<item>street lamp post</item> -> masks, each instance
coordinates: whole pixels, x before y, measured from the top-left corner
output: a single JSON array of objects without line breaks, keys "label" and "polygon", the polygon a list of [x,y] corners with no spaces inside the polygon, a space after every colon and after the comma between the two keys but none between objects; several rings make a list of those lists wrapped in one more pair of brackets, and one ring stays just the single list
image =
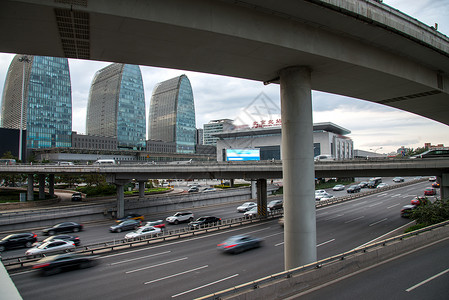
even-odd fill
[{"label": "street lamp post", "polygon": [[24,104],[25,76],[25,65],[30,62],[30,60],[26,55],[19,57],[19,61],[23,63],[22,92],[21,103],[20,122],[20,126],[19,145],[19,154],[18,156],[20,161],[22,161],[22,156],[23,130],[23,116]]}]

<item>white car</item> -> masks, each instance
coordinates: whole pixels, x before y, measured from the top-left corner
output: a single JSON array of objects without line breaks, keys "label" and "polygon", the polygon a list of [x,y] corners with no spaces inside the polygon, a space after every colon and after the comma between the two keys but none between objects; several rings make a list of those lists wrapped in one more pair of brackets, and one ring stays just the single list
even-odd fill
[{"label": "white car", "polygon": [[171,216],[167,217],[166,220],[169,224],[177,224],[181,222],[191,222],[194,220],[194,216],[192,212],[178,212]]},{"label": "white car", "polygon": [[315,197],[316,201],[320,200],[320,199],[326,195],[327,195],[327,192],[324,190],[316,190],[315,193]]},{"label": "white car", "polygon": [[333,187],[333,191],[341,191],[345,189],[345,186],[341,184],[338,184]]},{"label": "white car", "polygon": [[25,255],[35,255],[47,253],[52,252],[62,251],[74,249],[76,247],[75,246],[74,242],[70,241],[62,240],[53,240],[40,244],[39,246],[29,249],[26,251]]},{"label": "white car", "polygon": [[[253,208],[249,210],[244,213],[245,218],[257,217],[258,215],[258,210],[256,205],[254,208],[253,206]],[[270,208],[267,208],[267,213],[271,212],[270,211]]]},{"label": "white car", "polygon": [[250,210],[254,207],[257,207],[257,204],[254,202],[245,202],[245,203],[238,207],[237,206],[237,211],[240,212],[245,212]]},{"label": "white car", "polygon": [[125,239],[130,239],[144,237],[151,237],[159,234],[160,232],[161,234],[161,230],[162,229],[151,226],[145,226],[138,228],[136,231],[128,233],[125,235]]},{"label": "white car", "polygon": [[388,186],[388,184],[386,183],[381,183],[376,187],[378,188],[382,188]]}]

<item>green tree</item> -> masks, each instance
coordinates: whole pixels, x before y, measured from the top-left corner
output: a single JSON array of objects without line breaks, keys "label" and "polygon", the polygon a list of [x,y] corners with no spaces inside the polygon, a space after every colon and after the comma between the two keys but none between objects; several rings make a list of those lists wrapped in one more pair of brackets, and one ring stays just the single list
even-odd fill
[{"label": "green tree", "polygon": [[418,206],[418,208],[414,210],[413,214],[411,216],[412,219],[416,220],[416,223],[424,226],[428,226],[439,223],[444,221],[449,220],[449,199],[441,200],[437,199],[434,203],[430,203],[426,205],[422,205]]}]

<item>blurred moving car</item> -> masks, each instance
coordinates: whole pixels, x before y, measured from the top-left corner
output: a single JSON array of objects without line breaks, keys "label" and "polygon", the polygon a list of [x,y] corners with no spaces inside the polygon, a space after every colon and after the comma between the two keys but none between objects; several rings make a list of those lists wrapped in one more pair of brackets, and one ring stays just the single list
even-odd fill
[{"label": "blurred moving car", "polygon": [[440,188],[440,183],[436,182],[433,182],[431,186],[434,188]]},{"label": "blurred moving car", "polygon": [[400,182],[404,182],[404,178],[402,177],[395,177],[394,179],[393,177],[393,182],[399,183]]},{"label": "blurred moving car", "polygon": [[122,222],[126,220],[138,220],[142,221],[144,220],[144,216],[140,214],[134,213],[130,213],[132,214],[129,214],[123,218],[117,219],[116,222],[118,223]]},{"label": "blurred moving car", "polygon": [[401,212],[400,210],[401,217],[408,218],[410,217],[413,212],[413,210],[417,208],[417,206],[415,205],[410,204],[402,207]]},{"label": "blurred moving car", "polygon": [[80,243],[81,242],[79,237],[78,236],[68,235],[53,235],[55,236],[51,236],[45,239],[41,242],[37,242],[33,244],[33,247],[35,247],[46,242],[56,240],[64,240],[73,242],[76,245],[74,246],[78,246]]},{"label": "blurred moving car", "polygon": [[418,196],[414,198],[411,201],[411,205],[415,205],[417,206],[429,204],[430,201],[425,197]]},{"label": "blurred moving car", "polygon": [[74,243],[70,241],[58,240],[52,240],[54,241],[49,241],[42,244],[36,247],[27,250],[25,253],[26,256],[33,255],[43,254],[60,251],[65,251],[70,250],[75,248],[75,244]]},{"label": "blurred moving car", "polygon": [[324,201],[329,200],[335,197],[334,196],[334,195],[327,193],[321,197],[319,201]]},{"label": "blurred moving car", "polygon": [[256,238],[254,238],[248,235],[236,235],[238,236],[233,236],[229,238],[223,242],[217,245],[217,249],[225,253],[230,253],[235,254],[240,253],[247,250],[260,247],[262,243],[262,239]]},{"label": "blurred moving car", "polygon": [[144,226],[139,228],[135,231],[128,233],[125,235],[125,239],[129,239],[145,237],[150,237],[155,236],[162,232],[160,228],[158,228],[151,226]]},{"label": "blurred moving car", "polygon": [[167,222],[170,224],[178,224],[181,222],[190,222],[194,220],[194,215],[192,212],[188,211],[189,212],[178,212],[173,215],[166,218],[166,222]]},{"label": "blurred moving car", "polygon": [[45,235],[53,235],[57,233],[70,232],[78,232],[83,230],[83,225],[75,222],[64,222],[55,225],[49,228],[43,229],[42,232]]},{"label": "blurred moving car", "polygon": [[189,193],[194,192],[199,192],[199,187],[195,186],[193,186],[189,188],[188,191]]},{"label": "blurred moving car", "polygon": [[71,201],[82,201],[82,194],[79,192],[75,192],[77,193],[73,193],[71,197]]},{"label": "blurred moving car", "polygon": [[324,190],[316,190],[315,193],[315,200],[318,201],[322,198],[328,195],[331,195],[329,194]]},{"label": "blurred moving car", "polygon": [[256,206],[258,205],[254,202],[246,202],[241,205],[242,206],[237,207],[237,211],[240,212],[245,212],[251,209]]},{"label": "blurred moving car", "polygon": [[155,221],[149,221],[144,225],[142,226],[151,226],[162,229],[165,229],[165,224],[163,220],[157,220]]},{"label": "blurred moving car", "polygon": [[338,184],[333,187],[333,191],[341,191],[345,189],[345,186],[341,184]]},{"label": "blurred moving car", "polygon": [[23,233],[11,234],[6,236],[0,240],[0,252],[10,249],[24,247],[30,248],[37,240],[37,236],[35,233],[29,232],[31,233]]},{"label": "blurred moving car", "polygon": [[283,229],[284,225],[284,217],[280,217],[282,218],[279,218],[278,223]]},{"label": "blurred moving car", "polygon": [[[245,218],[250,218],[259,216],[258,215],[258,207],[256,207],[258,206],[254,207],[248,211],[244,213]],[[267,207],[267,214],[271,212],[270,208]]]},{"label": "blurred moving car", "polygon": [[428,180],[431,181],[436,181],[437,177],[436,179],[436,176],[431,176],[431,178],[430,176]]},{"label": "blurred moving car", "polygon": [[369,183],[365,181],[360,182],[358,185],[360,188],[367,188]]},{"label": "blurred moving car", "polygon": [[379,184],[378,184],[376,188],[382,188],[388,186],[388,184],[386,183],[381,183]]},{"label": "blurred moving car", "polygon": [[209,187],[210,188],[206,188],[202,190],[203,193],[212,192],[216,192],[217,190],[215,188]]},{"label": "blurred moving car", "polygon": [[361,189],[359,185],[353,185],[348,188],[347,189],[347,193],[356,193],[361,191]]},{"label": "blurred moving car", "polygon": [[269,202],[267,206],[270,210],[275,210],[284,208],[283,207],[283,200],[273,200]]},{"label": "blurred moving car", "polygon": [[221,224],[221,218],[220,218],[213,216],[204,216],[197,219],[198,220],[189,223],[189,225],[188,225],[190,229],[197,229],[202,227],[213,226],[217,224]]},{"label": "blurred moving car", "polygon": [[98,261],[95,256],[91,256],[83,255],[68,253],[69,254],[62,254],[58,255],[48,256],[37,261],[33,268],[34,269],[39,271],[43,275],[52,275],[64,271],[76,269],[80,269],[94,266],[98,264]]},{"label": "blurred moving car", "polygon": [[140,221],[139,221],[131,219],[130,220],[126,220],[118,224],[111,226],[110,229],[111,232],[115,232],[119,233],[123,231],[132,230],[136,230],[141,225]]},{"label": "blurred moving car", "polygon": [[424,191],[424,195],[427,196],[428,196],[431,195],[429,196],[435,195],[437,194],[436,190],[433,188],[426,188]]}]

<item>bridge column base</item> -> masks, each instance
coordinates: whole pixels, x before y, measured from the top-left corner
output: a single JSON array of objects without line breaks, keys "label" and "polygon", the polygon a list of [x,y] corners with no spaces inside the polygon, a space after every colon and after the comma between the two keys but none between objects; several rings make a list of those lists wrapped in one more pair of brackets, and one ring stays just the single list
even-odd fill
[{"label": "bridge column base", "polygon": [[28,174],[28,178],[27,195],[27,201],[33,201],[34,199],[34,174]]},{"label": "bridge column base", "polygon": [[284,252],[285,270],[287,270],[316,261],[317,257],[316,246],[316,214],[315,210],[314,183],[315,174],[314,169],[312,103],[311,80],[311,70],[306,67],[290,67],[280,71],[281,114],[282,120],[282,142],[281,146],[283,167],[284,215]]},{"label": "bridge column base", "polygon": [[258,215],[263,217],[267,217],[267,179],[258,179],[257,182],[257,201]]},{"label": "bridge column base", "polygon": [[447,174],[442,174],[441,180],[440,183],[440,187],[441,199],[449,199],[449,173]]},{"label": "bridge column base", "polygon": [[145,183],[147,182],[143,181],[139,181],[138,184],[139,182],[139,198],[142,199],[145,197]]},{"label": "bridge column base", "polygon": [[45,198],[45,178],[46,178],[45,174],[40,174],[38,175],[39,181],[39,200],[44,200]]}]

